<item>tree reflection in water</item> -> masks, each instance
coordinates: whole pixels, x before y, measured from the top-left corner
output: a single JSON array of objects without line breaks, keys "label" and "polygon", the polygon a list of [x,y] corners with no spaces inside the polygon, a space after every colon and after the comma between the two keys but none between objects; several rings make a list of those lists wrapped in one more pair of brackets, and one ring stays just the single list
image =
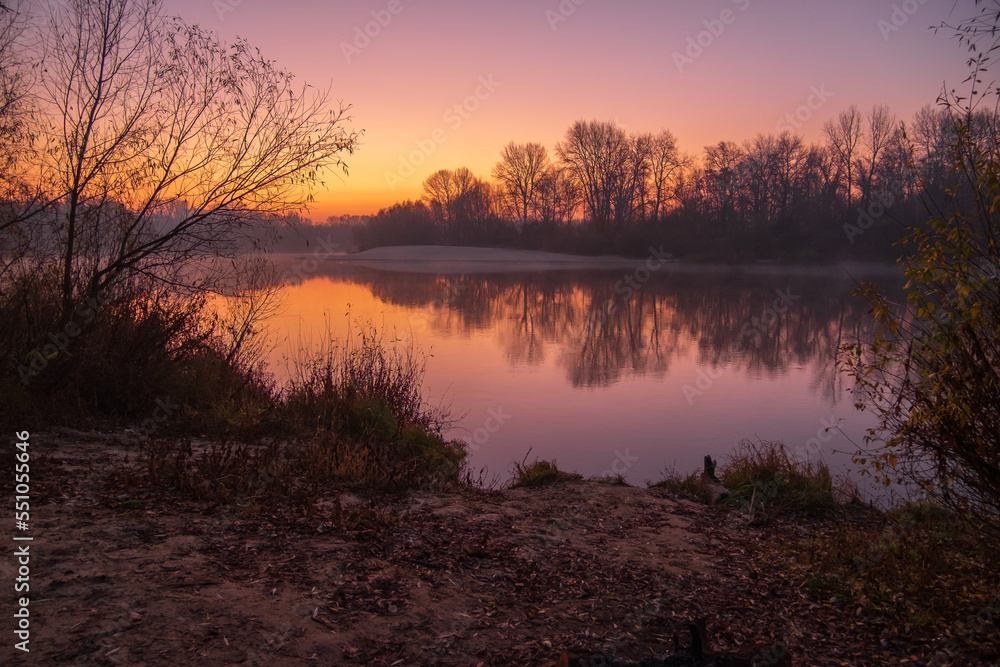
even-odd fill
[{"label": "tree reflection in water", "polygon": [[780,271],[709,269],[673,266],[659,273],[626,299],[613,289],[622,276],[622,270],[574,270],[448,275],[384,271],[358,266],[331,263],[317,274],[365,287],[380,301],[418,311],[437,336],[460,337],[493,330],[511,365],[540,365],[555,355],[573,387],[606,387],[630,375],[664,377],[677,357],[693,354],[699,366],[732,369],[751,378],[780,376],[792,368],[810,368],[813,389],[829,401],[842,394],[844,378],[836,372],[835,356],[840,345],[849,339],[868,336],[861,326],[866,305],[851,295],[853,283],[844,271]]}]

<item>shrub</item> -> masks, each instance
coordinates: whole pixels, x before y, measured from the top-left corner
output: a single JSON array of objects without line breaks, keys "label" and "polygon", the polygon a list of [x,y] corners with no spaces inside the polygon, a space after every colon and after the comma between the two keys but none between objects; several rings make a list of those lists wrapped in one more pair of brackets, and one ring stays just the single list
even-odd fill
[{"label": "shrub", "polygon": [[[982,116],[974,111],[994,90],[989,86],[967,98],[944,98],[958,133],[951,157],[956,183],[943,202],[928,202],[931,218],[924,227],[913,229],[903,243],[910,256],[900,260],[905,269],[908,291],[906,308],[896,308],[870,285],[859,292],[870,300],[879,331],[873,343],[845,345],[842,366],[855,378],[856,407],[875,413],[879,424],[865,438],[872,451],[859,451],[857,460],[887,484],[908,478],[921,484],[939,503],[956,510],[968,509],[1000,531],[1000,346],[1000,226],[996,217],[1000,196],[1000,155],[995,138],[995,110],[988,118],[992,141],[982,141]],[[978,83],[978,71],[985,71],[999,43],[1000,14],[984,3],[979,15],[960,24],[954,32],[975,54],[969,62],[976,68],[969,80]],[[974,46],[983,38],[991,44]]]},{"label": "shrub", "polygon": [[830,470],[826,465],[814,466],[793,461],[781,443],[769,441],[754,442],[744,439],[721,471],[720,481],[732,494],[722,502],[728,504],[747,505],[803,513],[809,513],[827,510],[837,507]]},{"label": "shrub", "polygon": [[347,406],[346,422],[349,434],[354,437],[362,440],[371,439],[379,441],[388,441],[395,437],[399,428],[396,419],[388,405],[379,397],[359,397]]},{"label": "shrub", "polygon": [[664,479],[650,485],[649,488],[657,489],[668,493],[694,497],[703,502],[707,503],[711,500],[707,490],[707,481],[700,472],[694,472],[684,475],[673,467],[669,467],[664,472]]},{"label": "shrub", "polygon": [[464,444],[458,441],[447,443],[440,437],[426,432],[422,427],[415,425],[408,425],[401,430],[397,444],[397,452],[406,460],[413,462],[417,474],[424,477],[437,476],[442,481],[457,481],[461,465],[467,454]]},{"label": "shrub", "polygon": [[536,460],[529,465],[525,465],[526,456],[522,462],[514,464],[512,488],[527,487],[536,487],[564,481],[583,480],[582,474],[570,473],[559,470],[555,461]]},{"label": "shrub", "polygon": [[397,426],[417,425],[432,434],[440,435],[455,422],[448,410],[426,405],[422,395],[422,379],[427,360],[420,357],[412,346],[401,349],[385,340],[383,334],[372,325],[351,321],[344,341],[335,341],[328,333],[326,345],[295,361],[292,375],[284,392],[283,403],[289,415],[300,422],[326,429],[338,429],[356,433],[358,428],[374,427],[387,435],[392,428],[385,413],[386,408]]}]

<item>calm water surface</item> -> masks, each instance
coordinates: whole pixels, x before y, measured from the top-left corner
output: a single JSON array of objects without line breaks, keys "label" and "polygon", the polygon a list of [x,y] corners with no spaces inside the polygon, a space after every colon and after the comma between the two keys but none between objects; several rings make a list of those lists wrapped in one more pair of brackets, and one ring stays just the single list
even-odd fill
[{"label": "calm water surface", "polygon": [[866,334],[865,304],[851,295],[856,278],[877,279],[890,287],[900,282],[884,268],[840,267],[809,269],[748,268],[740,270],[671,265],[631,288],[623,279],[634,274],[625,269],[474,273],[416,273],[367,267],[349,262],[328,261],[287,290],[284,312],[271,323],[280,340],[271,362],[279,378],[287,373],[285,360],[294,349],[316,345],[329,328],[341,336],[347,329],[347,316],[370,322],[428,353],[424,395],[464,416],[451,436],[470,442],[472,468],[507,479],[512,462],[528,458],[556,459],[560,467],[590,476],[621,472],[633,485],[660,479],[665,466],[698,470],[706,453],[723,460],[743,438],[783,441],[796,457],[822,458],[838,469],[850,468],[849,457],[874,420],[853,407],[850,378],[837,372],[835,354],[840,344]]}]

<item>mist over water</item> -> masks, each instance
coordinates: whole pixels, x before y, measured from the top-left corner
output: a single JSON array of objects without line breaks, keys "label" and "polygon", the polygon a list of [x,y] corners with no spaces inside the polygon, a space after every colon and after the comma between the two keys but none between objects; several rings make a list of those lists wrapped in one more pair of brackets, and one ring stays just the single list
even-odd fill
[{"label": "mist over water", "polygon": [[722,460],[744,438],[783,441],[793,456],[826,461],[836,470],[854,470],[849,458],[874,422],[872,416],[855,410],[850,378],[837,371],[835,356],[840,345],[868,335],[865,303],[852,295],[857,280],[878,278],[882,288],[897,293],[902,281],[887,267],[734,268],[669,265],[650,274],[620,269],[435,273],[380,269],[330,260],[287,289],[284,312],[270,323],[280,341],[270,360],[280,380],[296,350],[318,345],[328,329],[337,337],[347,330],[348,319],[372,322],[399,346],[413,344],[428,354],[424,393],[430,403],[448,405],[463,418],[450,436],[470,442],[470,465],[506,479],[512,462],[528,458],[556,459],[561,467],[588,476],[621,473],[632,485],[659,480],[668,465],[683,471],[700,469],[705,453]]}]

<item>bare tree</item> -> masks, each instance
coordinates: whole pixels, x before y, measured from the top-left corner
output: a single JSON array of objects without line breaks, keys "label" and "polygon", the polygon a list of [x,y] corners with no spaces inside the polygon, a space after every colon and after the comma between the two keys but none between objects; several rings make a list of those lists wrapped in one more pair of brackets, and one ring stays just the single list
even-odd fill
[{"label": "bare tree", "polygon": [[613,122],[576,121],[567,132],[565,139],[556,146],[556,154],[579,185],[586,208],[597,228],[607,230],[613,218],[615,189],[623,175],[630,154],[627,137],[624,131]]},{"label": "bare tree", "polygon": [[23,10],[20,4],[12,4],[0,10],[0,277],[5,276],[10,269],[24,258],[34,238],[33,228],[26,223],[43,211],[48,203],[31,173],[37,159],[36,130],[32,121],[36,109],[32,87],[34,81],[33,62],[26,45],[30,17]]},{"label": "bare tree", "polygon": [[846,200],[849,207],[853,202],[853,186],[856,179],[854,171],[854,166],[863,131],[863,116],[856,105],[851,105],[847,110],[840,113],[835,121],[831,120],[826,122],[823,128],[828,140],[837,166],[840,172],[846,180],[845,184]]},{"label": "bare tree", "polygon": [[490,184],[477,177],[467,167],[460,167],[453,170],[444,169],[434,173],[424,181],[424,200],[434,216],[446,227],[454,240],[467,240],[476,236],[485,222],[492,218],[496,217],[494,192]]},{"label": "bare tree", "polygon": [[442,169],[430,175],[423,183],[424,193],[423,199],[433,214],[442,222],[448,222],[453,209],[453,204],[458,196],[457,187],[453,179],[452,170]]},{"label": "bare tree", "polygon": [[723,141],[705,149],[704,196],[708,203],[708,208],[714,212],[722,229],[728,232],[737,221],[739,200],[742,196],[745,179],[744,151],[732,141]]},{"label": "bare tree", "polygon": [[647,206],[650,164],[653,142],[653,135],[647,133],[629,136],[624,144],[619,147],[620,154],[612,163],[617,169],[617,173],[613,173],[609,182],[612,192],[613,219],[617,228],[622,229],[639,217],[644,217]]},{"label": "bare tree", "polygon": [[458,202],[477,186],[477,179],[467,167],[460,167],[453,170],[443,169],[434,173],[426,179],[423,185],[425,193],[424,199],[431,210],[442,222],[451,223],[455,221],[458,214]]},{"label": "bare tree", "polygon": [[[672,161],[676,159],[676,149],[669,133],[655,137],[650,134],[628,134],[613,122],[577,121],[567,132],[565,139],[555,147],[562,166],[577,184],[590,219],[598,230],[622,229],[638,218],[644,218],[652,211],[662,206],[667,179],[672,172]],[[658,152],[658,173],[654,179],[653,157]]]},{"label": "bare tree", "polygon": [[26,135],[29,129],[26,122],[30,111],[30,63],[26,59],[22,43],[27,27],[28,17],[18,8],[4,8],[0,12],[0,174],[6,180],[17,161],[20,151],[24,150]]},{"label": "bare tree", "polygon": [[867,150],[867,154],[861,158],[865,171],[863,183],[862,205],[866,205],[874,193],[876,186],[876,176],[893,142],[898,140],[896,133],[898,126],[895,116],[886,105],[875,105],[865,118],[867,127],[867,131],[862,134],[862,143]]},{"label": "bare tree", "polygon": [[491,184],[477,177],[473,177],[455,203],[455,219],[456,227],[454,231],[459,239],[475,240],[486,230],[487,223],[499,217],[497,211],[495,190]]},{"label": "bare tree", "polygon": [[264,323],[280,312],[282,306],[283,286],[279,270],[272,263],[261,257],[246,258],[243,273],[246,278],[228,297],[220,309],[219,326],[220,341],[227,364],[249,370],[264,362],[266,354],[271,351],[269,337],[265,335]]},{"label": "bare tree", "polygon": [[676,140],[673,134],[666,129],[653,137],[649,155],[650,165],[650,182],[651,206],[650,215],[653,220],[659,220],[668,202],[675,198],[678,178],[685,165],[685,160],[678,150]]},{"label": "bare tree", "polygon": [[540,184],[551,165],[546,148],[541,144],[535,143],[517,144],[511,141],[502,149],[500,161],[494,166],[492,176],[499,182],[501,195],[506,204],[515,214],[521,223],[528,222],[530,213],[536,208],[536,201]]},{"label": "bare tree", "polygon": [[742,192],[742,208],[746,209],[747,217],[746,224],[765,227],[775,219],[776,199],[780,189],[779,178],[780,171],[778,142],[774,136],[761,134],[743,144],[743,167],[741,171],[745,174]]},{"label": "bare tree", "polygon": [[543,176],[538,185],[536,201],[539,221],[552,224],[559,224],[571,221],[580,204],[581,194],[577,183],[568,170],[553,166]]},{"label": "bare tree", "polygon": [[[358,133],[345,130],[346,108],[328,109],[328,92],[294,86],[292,74],[277,68],[243,40],[227,46],[205,30],[163,17],[159,0],[70,0],[63,6],[53,6],[41,39],[45,65],[39,95],[45,133],[39,175],[61,207],[49,220],[52,240],[59,247],[64,318],[75,302],[100,292],[128,273],[150,276],[179,287],[207,290],[220,275],[202,270],[192,281],[191,263],[209,257],[232,257],[245,251],[248,232],[269,215],[303,208],[328,168],[345,166],[341,157],[357,148]],[[214,262],[223,271],[228,263]]]}]

